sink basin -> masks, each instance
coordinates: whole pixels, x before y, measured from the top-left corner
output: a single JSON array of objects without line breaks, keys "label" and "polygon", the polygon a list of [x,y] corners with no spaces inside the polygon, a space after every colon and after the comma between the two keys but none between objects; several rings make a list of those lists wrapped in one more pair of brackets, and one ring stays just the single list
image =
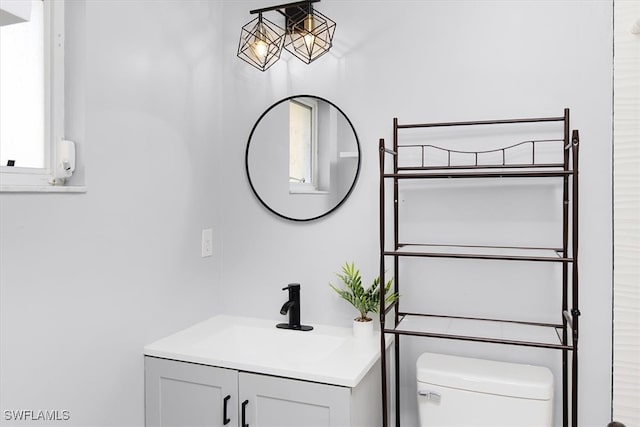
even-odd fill
[{"label": "sink basin", "polygon": [[145,355],[244,371],[350,387],[355,387],[379,357],[379,334],[369,338],[355,339],[351,328],[315,324],[312,331],[301,331],[276,328],[276,324],[283,321],[223,315],[218,315],[145,346]]},{"label": "sink basin", "polygon": [[199,342],[194,346],[201,350],[209,350],[222,359],[232,358],[238,362],[253,360],[258,354],[262,363],[294,366],[312,362],[317,362],[327,357],[347,341],[347,336],[339,336],[325,335],[312,331],[304,332],[292,330],[278,329],[274,325],[271,329],[263,327],[242,325],[233,325]]}]

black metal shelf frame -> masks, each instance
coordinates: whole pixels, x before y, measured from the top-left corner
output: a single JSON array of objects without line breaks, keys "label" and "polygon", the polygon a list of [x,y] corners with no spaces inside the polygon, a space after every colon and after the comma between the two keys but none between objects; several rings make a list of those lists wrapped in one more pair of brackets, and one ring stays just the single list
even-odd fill
[{"label": "black metal shelf frame", "polygon": [[[563,350],[573,350],[572,344],[562,344],[562,334],[563,324],[557,324],[542,322],[535,322],[514,320],[445,315],[436,314],[418,313],[399,312],[400,323],[394,328],[384,328],[384,332],[394,334],[447,339],[491,343],[506,344],[530,347],[545,348]],[[403,327],[402,323],[405,318],[410,318],[415,316],[419,317],[467,321],[482,322],[492,322],[522,326],[527,327],[534,327],[550,329],[553,333],[558,342],[544,341],[526,341],[519,339],[511,339],[465,334],[455,334],[432,331],[418,330],[414,328],[407,328]],[[386,308],[389,312],[391,307]]]},{"label": "black metal shelf frame", "polygon": [[[389,394],[387,377],[386,342],[391,334],[394,339],[395,408],[400,408],[400,336],[414,336],[552,349],[562,351],[562,365],[563,427],[578,427],[578,320],[580,313],[578,306],[578,167],[579,135],[577,129],[570,133],[568,107],[562,116],[518,119],[411,124],[399,124],[397,118],[393,119],[393,148],[386,148],[384,139],[379,140],[380,195],[380,280],[385,284],[386,260],[391,257],[394,261],[394,292],[399,292],[399,259],[407,257],[473,259],[501,261],[562,263],[562,307],[559,323],[534,322],[521,320],[481,318],[428,313],[402,312],[399,300],[385,307],[385,289],[380,287],[380,311],[383,426],[389,425]],[[435,243],[411,243],[399,241],[399,228],[398,183],[403,180],[446,179],[490,178],[561,178],[563,183],[562,219],[562,248],[507,247],[462,245],[443,245]],[[404,129],[558,122],[563,124],[562,138],[523,141],[491,150],[473,151],[450,150],[430,143],[399,145],[399,132]],[[452,322],[497,322],[504,325],[541,328],[553,331],[557,342],[529,341],[521,339],[449,333],[404,325],[406,318],[445,319]],[[388,199],[384,184],[390,179],[393,183],[393,250],[387,250],[385,207]],[[537,163],[536,146],[543,143],[561,144],[563,162]],[[511,164],[506,162],[506,150],[531,146],[531,162]],[[399,166],[400,151],[407,147],[420,150],[420,163],[410,166]],[[424,161],[426,148],[446,153],[447,163],[440,165],[431,165]],[[451,153],[470,155],[474,160],[472,164],[454,165],[451,160]],[[478,161],[478,154],[498,153],[499,162],[483,164]],[[393,173],[386,172],[385,161],[386,156],[392,156]],[[395,415],[395,426],[400,427],[400,414]],[[388,326],[387,317],[392,311],[392,326]],[[569,369],[569,353],[572,357]]]}]

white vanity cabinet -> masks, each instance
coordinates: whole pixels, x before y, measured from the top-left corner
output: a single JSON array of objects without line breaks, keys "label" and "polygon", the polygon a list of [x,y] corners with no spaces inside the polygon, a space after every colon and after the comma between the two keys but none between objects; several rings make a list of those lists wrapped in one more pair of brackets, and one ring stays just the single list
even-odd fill
[{"label": "white vanity cabinet", "polygon": [[381,410],[377,404],[379,388],[379,366],[373,367],[357,387],[353,388],[272,376],[146,356],[145,361],[145,415],[147,427],[191,426],[252,427],[344,427],[351,426],[371,427],[381,424]]},{"label": "white vanity cabinet", "polygon": [[217,426],[239,427],[237,405],[238,376],[235,370],[151,357],[146,356],[145,361],[145,426],[176,427]]},{"label": "white vanity cabinet", "polygon": [[242,405],[244,404],[244,420],[247,425],[253,427],[264,427],[268,426],[279,427],[350,426],[350,401],[351,389],[346,387],[329,385],[241,372],[239,376],[239,400],[241,407],[240,419],[242,423],[243,417]]},{"label": "white vanity cabinet", "polygon": [[145,346],[145,417],[147,427],[178,427],[211,426],[234,427],[373,427],[381,425],[382,409],[379,403],[381,390],[380,337],[377,333],[370,337],[354,338],[352,329],[316,324],[311,331],[295,331],[276,328],[277,320],[218,315]]}]

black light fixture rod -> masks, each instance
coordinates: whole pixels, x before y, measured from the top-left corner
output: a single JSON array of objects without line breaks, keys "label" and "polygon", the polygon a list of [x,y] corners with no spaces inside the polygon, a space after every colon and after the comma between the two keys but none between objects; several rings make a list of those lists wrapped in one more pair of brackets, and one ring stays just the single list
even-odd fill
[{"label": "black light fixture rod", "polygon": [[309,5],[313,3],[319,2],[321,0],[306,0],[304,1],[300,1],[289,3],[274,6],[263,8],[251,10],[249,14],[254,14],[259,13],[276,10],[280,10],[285,9],[291,7],[296,7],[300,6]]}]

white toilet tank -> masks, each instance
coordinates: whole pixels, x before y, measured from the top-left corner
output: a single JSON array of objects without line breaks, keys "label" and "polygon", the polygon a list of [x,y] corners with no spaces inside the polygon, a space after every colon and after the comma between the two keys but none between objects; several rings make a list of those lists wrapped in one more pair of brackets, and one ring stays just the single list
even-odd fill
[{"label": "white toilet tank", "polygon": [[420,427],[463,426],[547,427],[553,425],[553,376],[549,369],[545,367],[501,362],[431,353],[424,353],[417,360],[417,384]]}]

